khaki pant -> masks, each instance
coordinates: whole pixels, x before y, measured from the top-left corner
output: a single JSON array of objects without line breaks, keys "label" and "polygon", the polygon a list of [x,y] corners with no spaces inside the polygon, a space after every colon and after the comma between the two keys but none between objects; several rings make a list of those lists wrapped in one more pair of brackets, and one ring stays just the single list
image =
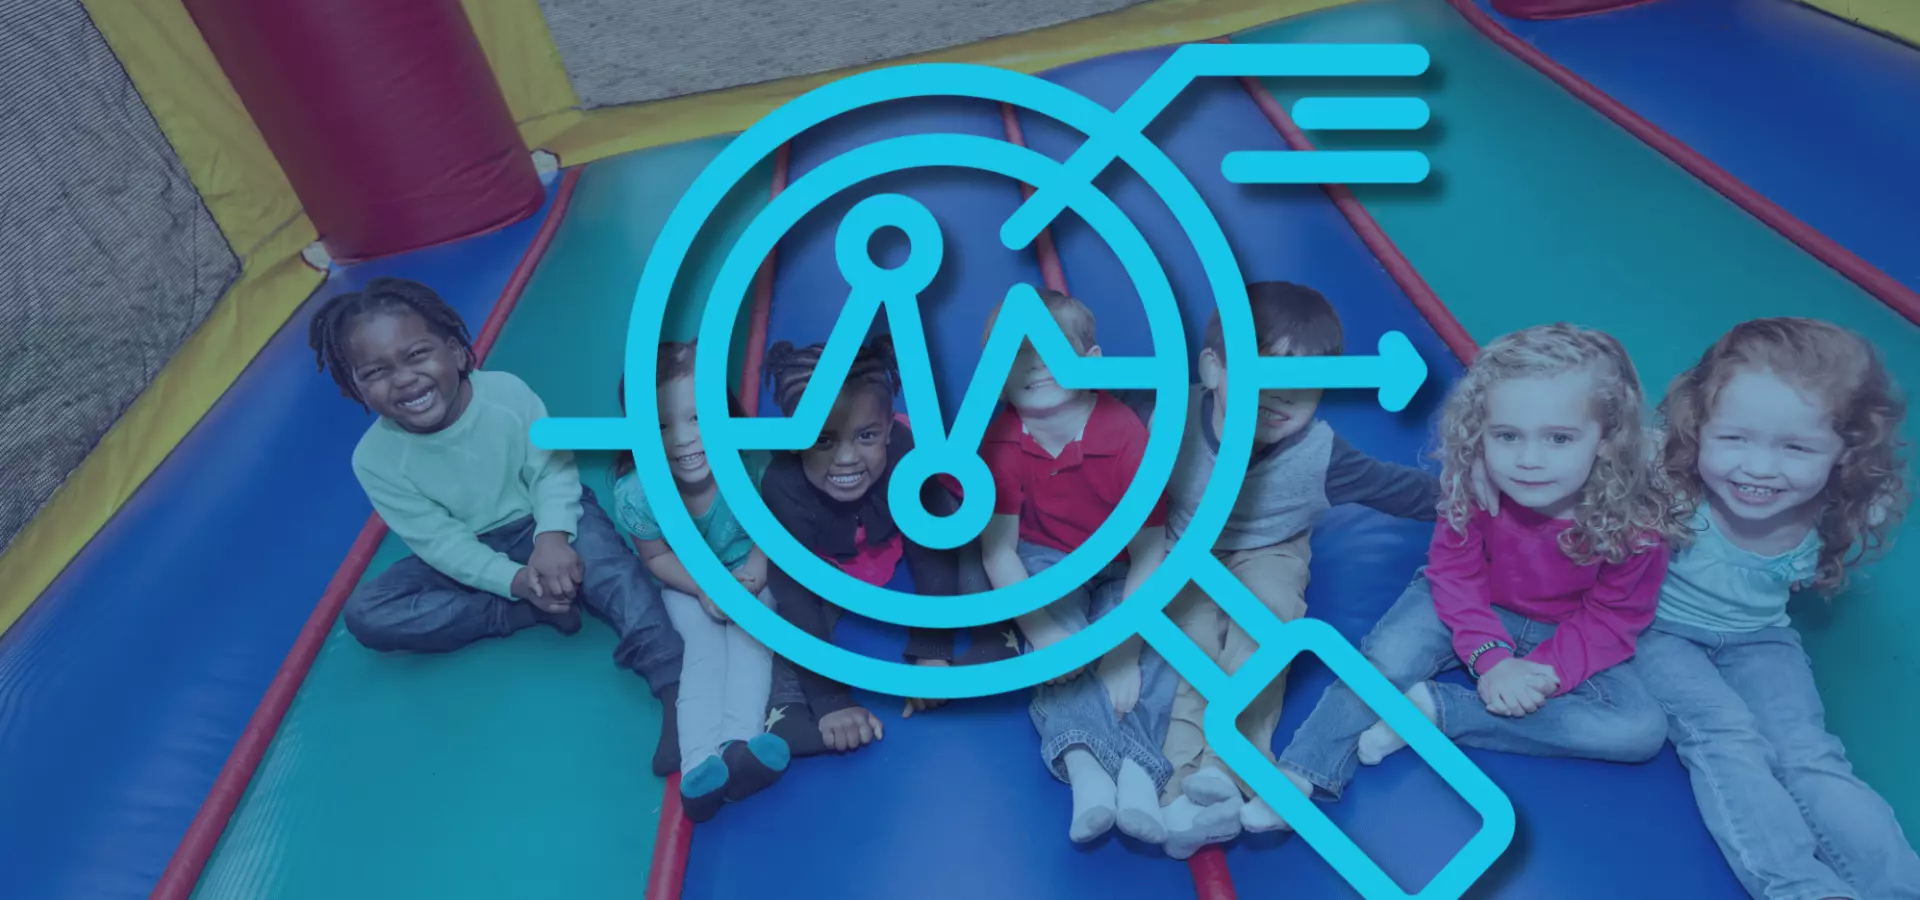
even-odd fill
[{"label": "khaki pant", "polygon": [[[1292,621],[1306,614],[1305,592],[1310,578],[1310,532],[1278,544],[1246,550],[1215,552],[1218,559],[1270,610],[1283,621]],[[1257,649],[1256,642],[1196,585],[1189,583],[1168,607],[1168,615],[1183,632],[1229,675],[1236,672]],[[1232,774],[1206,743],[1203,727],[1207,701],[1182,678],[1175,697],[1164,751],[1175,772],[1163,791],[1163,803],[1180,797],[1185,778],[1210,763]],[[1273,760],[1272,740],[1280,718],[1288,672],[1284,668],[1271,684],[1265,687],[1238,719],[1239,729],[1269,761]],[[1253,796],[1243,778],[1232,775],[1245,796]]]}]

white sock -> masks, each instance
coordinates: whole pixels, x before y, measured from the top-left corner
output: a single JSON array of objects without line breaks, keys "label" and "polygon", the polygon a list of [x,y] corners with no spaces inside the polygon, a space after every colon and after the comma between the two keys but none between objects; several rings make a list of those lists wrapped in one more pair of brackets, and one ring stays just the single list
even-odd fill
[{"label": "white sock", "polygon": [[1171,858],[1185,860],[1207,845],[1230,841],[1241,832],[1241,816],[1242,802],[1236,792],[1232,799],[1212,805],[1202,805],[1184,795],[1162,809],[1168,836],[1164,849]]},{"label": "white sock", "polygon": [[[1360,735],[1357,751],[1358,761],[1364,765],[1376,765],[1393,753],[1407,746],[1406,742],[1383,720],[1374,724]],[[1406,692],[1406,696],[1430,723],[1436,719],[1432,694],[1427,682],[1421,682]]]},{"label": "white sock", "polygon": [[1121,765],[1117,780],[1117,824],[1123,833],[1149,844],[1162,844],[1167,838],[1166,828],[1161,819],[1157,788],[1152,779],[1139,764],[1127,759]]},{"label": "white sock", "polygon": [[1085,843],[1102,835],[1114,826],[1116,819],[1116,784],[1090,752],[1083,747],[1074,747],[1063,755],[1073,796],[1073,810],[1069,836],[1075,843]]},{"label": "white sock", "polygon": [[[1292,827],[1271,806],[1264,798],[1256,798],[1242,807],[1240,813],[1242,827],[1249,833],[1260,833],[1288,829]],[[1312,797],[1312,785],[1303,778],[1282,768],[1282,773],[1295,788],[1301,792],[1303,796]]]},{"label": "white sock", "polygon": [[1228,774],[1215,765],[1207,764],[1188,776],[1183,783],[1183,790],[1186,796],[1202,807],[1241,798],[1241,792]]}]

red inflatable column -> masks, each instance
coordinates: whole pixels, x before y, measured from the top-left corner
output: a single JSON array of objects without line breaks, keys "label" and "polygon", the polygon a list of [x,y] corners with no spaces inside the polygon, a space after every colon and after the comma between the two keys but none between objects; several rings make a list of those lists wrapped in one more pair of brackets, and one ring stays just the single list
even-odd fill
[{"label": "red inflatable column", "polygon": [[544,191],[491,68],[459,0],[183,0],[335,260],[353,261],[405,252],[499,228],[536,212],[544,202]]},{"label": "red inflatable column", "polygon": [[1570,18],[1612,11],[1653,1],[1649,0],[1491,0],[1492,7],[1500,14],[1514,18],[1538,20]]}]

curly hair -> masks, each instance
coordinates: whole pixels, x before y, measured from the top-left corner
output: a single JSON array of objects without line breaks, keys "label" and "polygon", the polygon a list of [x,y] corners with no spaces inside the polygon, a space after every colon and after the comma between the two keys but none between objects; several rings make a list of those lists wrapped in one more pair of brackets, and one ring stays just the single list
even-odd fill
[{"label": "curly hair", "polygon": [[[762,363],[764,376],[771,385],[774,403],[790,418],[797,409],[825,350],[825,344],[815,344],[796,349],[790,342],[782,341],[768,348]],[[858,350],[840,391],[872,390],[890,406],[901,389],[901,378],[890,335],[880,333]]]},{"label": "curly hair", "polygon": [[1470,486],[1475,467],[1484,464],[1488,390],[1495,384],[1514,378],[1542,378],[1582,371],[1591,374],[1593,411],[1602,431],[1592,470],[1577,496],[1572,525],[1559,535],[1559,547],[1571,559],[1583,565],[1601,559],[1615,564],[1658,543],[1682,540],[1686,525],[1671,497],[1654,476],[1642,422],[1646,401],[1635,368],[1621,344],[1604,332],[1564,323],[1532,327],[1503,336],[1484,347],[1444,402],[1436,458],[1442,463],[1440,516],[1454,530],[1463,534],[1476,506]]},{"label": "curly hair", "polygon": [[1752,320],[1736,326],[1707,349],[1697,363],[1674,379],[1657,411],[1665,433],[1657,458],[1660,472],[1689,512],[1706,497],[1699,473],[1701,430],[1725,386],[1741,371],[1767,371],[1820,399],[1844,445],[1821,496],[1816,529],[1822,544],[1812,588],[1829,599],[1845,588],[1850,569],[1886,551],[1910,500],[1906,476],[1905,444],[1899,436],[1907,407],[1877,348],[1856,333],[1822,320],[1783,317]]},{"label": "curly hair", "polygon": [[314,315],[309,324],[309,346],[314,352],[318,370],[330,373],[342,395],[367,406],[356,385],[347,359],[346,348],[354,327],[366,316],[381,313],[411,313],[419,316],[434,336],[455,342],[464,353],[465,359],[460,375],[464,381],[476,363],[472,337],[462,317],[435,291],[425,284],[405,278],[382,277],[373,279],[361,290],[341,293],[327,300]]}]

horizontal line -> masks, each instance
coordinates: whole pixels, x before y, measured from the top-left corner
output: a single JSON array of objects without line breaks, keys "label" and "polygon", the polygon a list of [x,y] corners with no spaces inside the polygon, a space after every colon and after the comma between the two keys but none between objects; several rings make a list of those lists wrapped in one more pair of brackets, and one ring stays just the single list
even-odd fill
[{"label": "horizontal line", "polygon": [[1231,182],[1243,184],[1409,184],[1425,181],[1431,167],[1425,154],[1417,151],[1236,151],[1226,155],[1221,164],[1222,175]]},{"label": "horizontal line", "polygon": [[1305,130],[1419,130],[1430,121],[1430,109],[1423,100],[1416,98],[1390,97],[1335,98],[1309,97],[1295,101],[1291,114],[1297,125]]}]

